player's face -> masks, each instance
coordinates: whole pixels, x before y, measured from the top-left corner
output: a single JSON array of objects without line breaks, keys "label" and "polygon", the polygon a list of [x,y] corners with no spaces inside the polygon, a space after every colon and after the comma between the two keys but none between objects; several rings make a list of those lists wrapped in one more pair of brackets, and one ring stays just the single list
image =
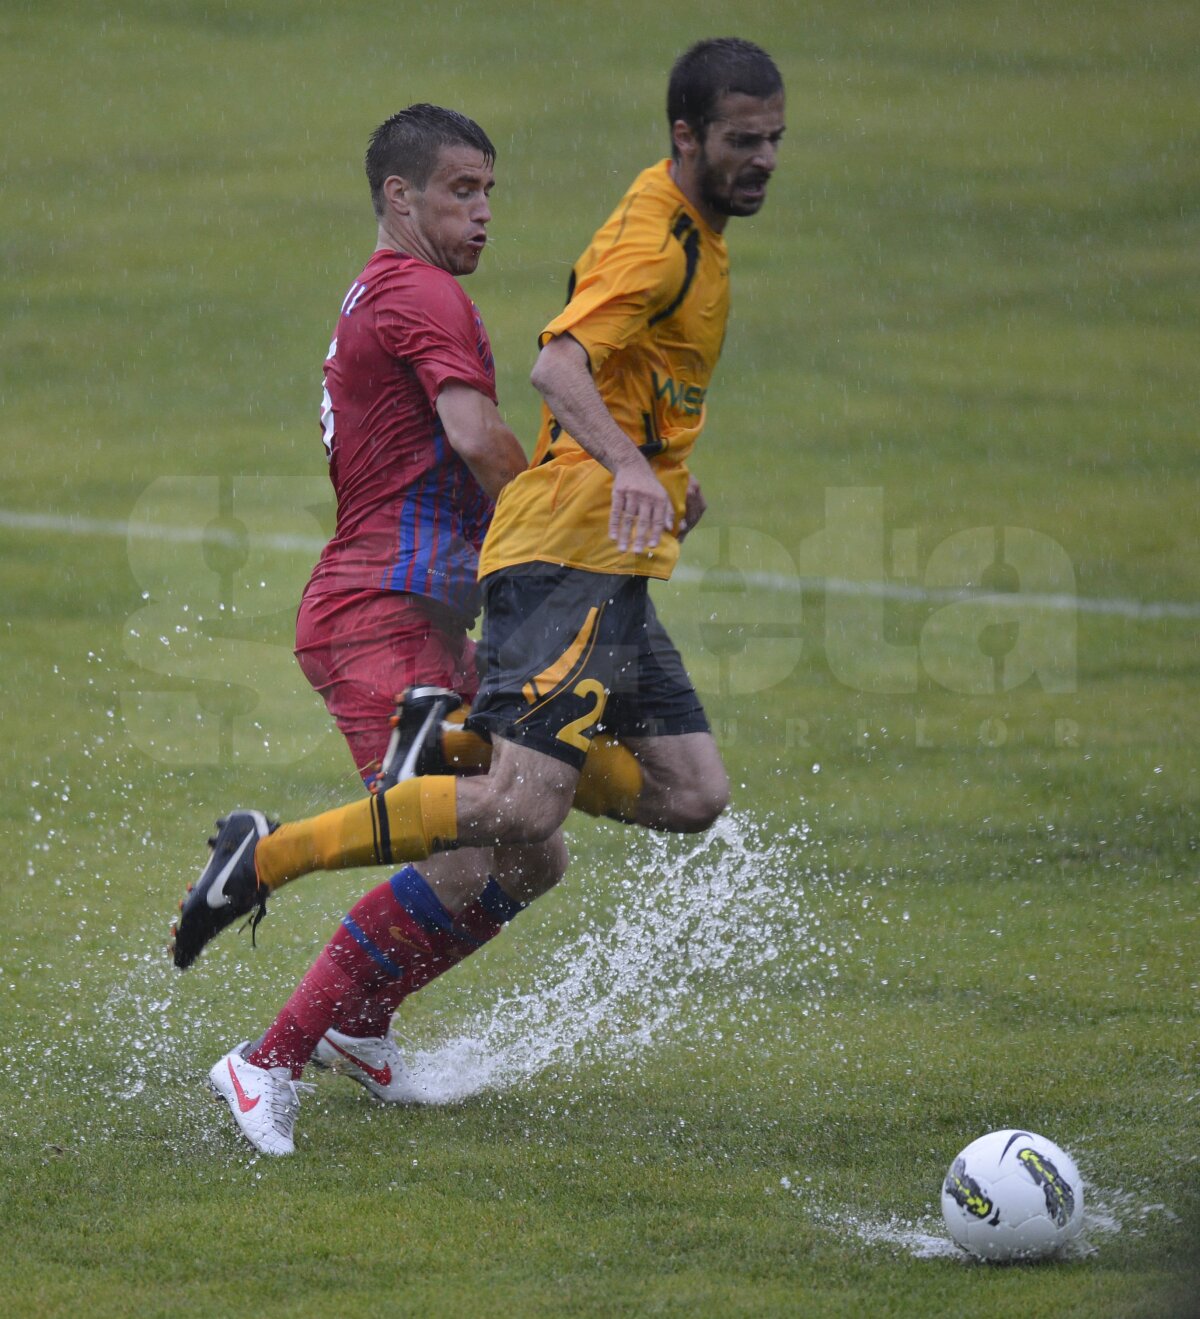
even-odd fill
[{"label": "player's face", "polygon": [[495,181],[492,167],[477,149],[464,146],[449,146],[440,148],[437,162],[423,190],[409,193],[414,244],[422,249],[411,253],[455,275],[467,275],[475,270],[486,242],[486,228],[491,219],[489,196]]},{"label": "player's face", "polygon": [[721,217],[754,215],[765,202],[767,185],[776,166],[778,148],[784,132],[784,93],[761,99],[740,93],[726,93],[719,99],[715,116],[708,124],[696,158],[696,184],[701,202],[710,213]]}]

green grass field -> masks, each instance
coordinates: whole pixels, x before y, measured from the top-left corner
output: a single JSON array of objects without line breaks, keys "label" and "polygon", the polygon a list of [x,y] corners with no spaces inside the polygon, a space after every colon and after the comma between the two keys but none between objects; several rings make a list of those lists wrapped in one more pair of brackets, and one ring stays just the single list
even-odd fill
[{"label": "green grass field", "polygon": [[[308,5],[275,0],[127,0],[121,3],[1,4],[0,374],[4,880],[0,886],[0,1310],[6,1315],[635,1315],[1174,1316],[1200,1313],[1197,1049],[1200,543],[1195,379],[1200,341],[1200,13],[1185,3],[710,4]],[[242,803],[295,817],[355,793],[349,756],[289,656],[293,609],[332,510],[316,421],[322,360],[336,307],[375,239],[359,161],[369,130],[396,107],[427,98],[473,113],[500,148],[492,247],[469,287],[492,331],[506,416],[529,439],[537,410],[526,380],[537,331],[561,303],[568,266],[634,172],[663,152],[665,73],[688,41],[733,29],[770,47],[789,82],[789,137],[766,210],[732,226],[734,314],[696,467],[711,504],[679,580],[657,594],[713,718],[736,784],[734,810],[709,838],[664,840],[573,817],[569,877],[500,941],[405,1006],[403,1029],[434,1103],[387,1111],[335,1076],[304,1098],[294,1159],[253,1158],[203,1084],[219,1054],[263,1029],[344,910],[375,879],[368,871],[312,878],[276,899],[257,943],[229,933],[183,978],[165,957],[171,913],[216,812]],[[978,1133],[1016,1124],[1072,1150],[1087,1182],[1089,1253],[1038,1267],[971,1266],[946,1250],[937,1197],[948,1161]]]}]

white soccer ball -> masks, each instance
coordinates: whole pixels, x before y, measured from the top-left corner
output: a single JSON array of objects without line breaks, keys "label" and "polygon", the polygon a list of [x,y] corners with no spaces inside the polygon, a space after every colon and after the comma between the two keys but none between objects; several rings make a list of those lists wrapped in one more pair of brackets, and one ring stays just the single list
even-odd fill
[{"label": "white soccer ball", "polygon": [[1032,1132],[1013,1129],[992,1132],[972,1142],[955,1158],[944,1180],[941,1198],[943,1216],[951,1236],[961,1248],[985,1261],[1037,1260],[1056,1254],[1081,1231],[1083,1217],[1083,1182],[1072,1158],[1054,1143]]}]

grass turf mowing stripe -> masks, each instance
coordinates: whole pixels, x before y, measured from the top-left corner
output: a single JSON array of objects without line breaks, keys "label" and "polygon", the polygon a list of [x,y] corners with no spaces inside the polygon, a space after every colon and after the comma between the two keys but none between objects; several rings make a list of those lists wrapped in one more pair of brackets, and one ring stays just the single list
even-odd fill
[{"label": "grass turf mowing stripe", "polygon": [[[716,586],[749,587],[789,594],[826,594],[864,596],[914,602],[943,603],[1002,600],[1054,611],[1107,615],[1147,621],[1200,618],[1200,602],[1144,601],[1121,598],[1091,598],[1062,593],[1013,592],[1009,593],[963,589],[940,589],[881,582],[863,582],[834,577],[789,576],[784,574],[694,569],[682,564],[674,572],[675,580]],[[242,541],[219,527],[171,526],[48,514],[34,514],[0,509],[0,528],[83,536],[125,537],[184,543],[207,543],[235,546]],[[323,549],[326,541],[312,536],[268,534],[248,536],[247,542],[259,548],[315,554]]]}]

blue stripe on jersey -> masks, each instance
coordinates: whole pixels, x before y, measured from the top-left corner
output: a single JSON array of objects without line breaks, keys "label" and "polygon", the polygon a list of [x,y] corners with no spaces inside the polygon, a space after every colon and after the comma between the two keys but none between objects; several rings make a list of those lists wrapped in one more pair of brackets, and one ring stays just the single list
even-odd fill
[{"label": "blue stripe on jersey", "polygon": [[405,589],[412,590],[417,579],[427,581],[436,562],[438,548],[445,516],[438,516],[442,510],[453,506],[444,501],[444,469],[447,458],[447,443],[443,427],[439,420],[435,423],[432,438],[436,464],[417,483],[418,496],[425,496],[434,514],[421,529],[422,535],[409,562]]},{"label": "blue stripe on jersey", "polygon": [[479,593],[476,578],[478,558],[476,550],[464,535],[464,504],[478,502],[467,498],[469,470],[449,445],[439,422],[433,431],[434,465],[404,493],[397,517],[397,543],[395,560],[385,568],[380,584],[383,589],[408,592],[433,598],[470,617],[478,613]]},{"label": "blue stripe on jersey", "polygon": [[421,525],[428,515],[422,511],[422,488],[424,484],[423,480],[408,487],[400,506],[398,528],[397,560],[387,568],[383,585],[386,589],[401,590],[412,589],[402,578],[410,562],[410,557],[419,543]]}]

